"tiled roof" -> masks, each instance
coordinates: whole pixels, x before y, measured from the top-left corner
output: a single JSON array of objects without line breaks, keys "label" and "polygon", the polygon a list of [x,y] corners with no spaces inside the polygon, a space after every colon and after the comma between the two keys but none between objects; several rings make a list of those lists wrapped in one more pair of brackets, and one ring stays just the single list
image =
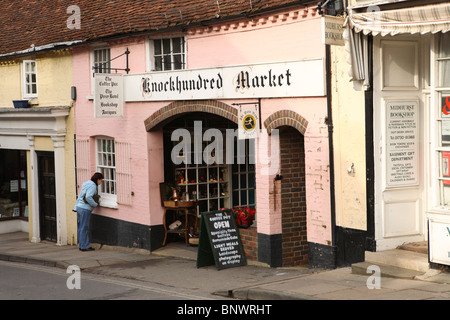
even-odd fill
[{"label": "tiled roof", "polygon": [[[49,44],[81,40],[85,41],[131,33],[170,29],[179,26],[187,26],[197,23],[216,19],[218,13],[221,19],[258,12],[262,10],[293,4],[299,4],[306,1],[280,0],[120,0],[0,0],[0,55],[29,49],[33,45],[37,47]],[[68,29],[67,21],[73,12],[67,13],[67,9],[74,4],[80,8],[81,29]]]}]

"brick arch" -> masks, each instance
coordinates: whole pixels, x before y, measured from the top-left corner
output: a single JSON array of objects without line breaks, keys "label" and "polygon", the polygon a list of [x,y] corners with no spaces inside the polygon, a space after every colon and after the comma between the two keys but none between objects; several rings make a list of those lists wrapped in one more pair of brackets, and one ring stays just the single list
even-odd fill
[{"label": "brick arch", "polygon": [[269,136],[273,130],[279,127],[284,126],[290,126],[298,130],[302,134],[304,135],[306,131],[308,125],[308,121],[304,118],[295,112],[290,110],[281,110],[274,113],[265,120],[264,125],[266,128]]},{"label": "brick arch", "polygon": [[238,110],[235,108],[219,101],[211,100],[200,100],[196,101],[176,101],[158,110],[145,120],[145,127],[147,131],[151,131],[160,124],[163,123],[171,117],[185,113],[196,112],[203,112],[221,116],[237,124],[238,122]]}]

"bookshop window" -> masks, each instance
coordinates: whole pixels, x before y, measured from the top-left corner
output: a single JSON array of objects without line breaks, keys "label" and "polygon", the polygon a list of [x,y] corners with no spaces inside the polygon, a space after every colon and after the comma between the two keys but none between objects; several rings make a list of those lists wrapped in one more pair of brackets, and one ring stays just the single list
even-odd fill
[{"label": "bookshop window", "polygon": [[438,105],[438,118],[437,118],[439,130],[437,150],[439,165],[439,170],[438,174],[440,199],[440,205],[445,206],[450,206],[450,171],[449,167],[450,155],[450,74],[450,34],[440,34],[438,48],[437,64],[438,70],[438,85],[436,90]]}]

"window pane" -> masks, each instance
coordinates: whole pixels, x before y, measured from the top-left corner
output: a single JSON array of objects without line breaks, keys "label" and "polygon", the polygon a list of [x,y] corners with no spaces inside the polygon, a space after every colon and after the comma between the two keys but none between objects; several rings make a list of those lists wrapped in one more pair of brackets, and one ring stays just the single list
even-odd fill
[{"label": "window pane", "polygon": [[235,207],[240,205],[239,196],[239,192],[237,191],[233,191],[233,207]]},{"label": "window pane", "polygon": [[249,190],[248,193],[249,197],[248,202],[249,205],[254,205],[255,203],[255,190]]},{"label": "window pane", "polygon": [[161,47],[161,40],[154,40],[154,55],[160,55],[162,54]]},{"label": "window pane", "polygon": [[249,173],[248,176],[248,187],[251,188],[255,188],[255,173]]},{"label": "window pane", "polygon": [[446,60],[442,61],[439,61],[439,86],[442,87],[450,87],[450,60]]},{"label": "window pane", "polygon": [[450,160],[450,152],[446,151],[444,151],[440,153],[440,177],[443,178],[450,178],[450,172],[449,168]]},{"label": "window pane", "polygon": [[441,121],[441,146],[446,147],[446,146],[450,146],[450,120],[444,120],[446,121]]},{"label": "window pane", "polygon": [[181,43],[181,38],[175,38],[172,40],[173,48],[173,53],[180,53],[182,52],[181,47],[182,41]]},{"label": "window pane", "polygon": [[174,70],[178,70],[183,69],[183,66],[182,55],[174,55]]},{"label": "window pane", "polygon": [[246,180],[247,178],[246,174],[241,174],[240,179],[240,187],[243,188],[247,188],[247,184]]},{"label": "window pane", "polygon": [[439,126],[440,132],[440,146],[450,146],[450,92],[441,92],[438,105],[439,118],[441,118],[440,123],[440,128]]},{"label": "window pane", "polygon": [[238,189],[239,187],[239,175],[235,174],[233,174],[232,179],[232,185],[233,189]]},{"label": "window pane", "polygon": [[441,201],[441,205],[448,206],[450,205],[450,181],[444,180],[445,181],[440,181],[440,185]]},{"label": "window pane", "polygon": [[246,206],[247,204],[247,190],[242,190],[241,193],[241,206]]},{"label": "window pane", "polygon": [[97,73],[109,73],[110,71],[110,49],[108,48],[106,49],[102,49],[94,50],[94,65],[95,69],[94,72]]},{"label": "window pane", "polygon": [[171,40],[169,39],[163,39],[163,54],[170,54],[171,52],[171,44],[170,46]]},{"label": "window pane", "polygon": [[448,33],[444,33],[440,35],[439,55],[439,58],[445,58],[450,57],[450,34]]},{"label": "window pane", "polygon": [[157,56],[159,57],[155,57],[155,70],[158,71],[162,71],[162,56]]},{"label": "window pane", "polygon": [[114,140],[108,139],[98,139],[97,142],[97,154],[98,164],[97,162],[98,171],[102,173],[104,177],[101,187],[99,189],[100,192],[115,195],[117,194],[116,187],[115,159],[115,147]]},{"label": "window pane", "polygon": [[171,69],[172,64],[171,57],[170,55],[165,55],[164,58],[164,70],[171,70],[172,68]]},{"label": "window pane", "polygon": [[30,93],[35,94],[37,93],[37,85],[36,84],[32,84],[32,92]]}]

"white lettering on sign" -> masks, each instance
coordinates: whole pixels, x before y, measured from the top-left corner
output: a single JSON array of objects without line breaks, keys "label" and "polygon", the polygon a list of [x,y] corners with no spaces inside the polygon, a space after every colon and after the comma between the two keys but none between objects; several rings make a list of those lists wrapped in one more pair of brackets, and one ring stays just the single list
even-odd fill
[{"label": "white lettering on sign", "polygon": [[216,229],[225,228],[229,228],[230,226],[230,225],[229,221],[223,221],[219,222],[215,222],[214,224],[214,226]]}]

